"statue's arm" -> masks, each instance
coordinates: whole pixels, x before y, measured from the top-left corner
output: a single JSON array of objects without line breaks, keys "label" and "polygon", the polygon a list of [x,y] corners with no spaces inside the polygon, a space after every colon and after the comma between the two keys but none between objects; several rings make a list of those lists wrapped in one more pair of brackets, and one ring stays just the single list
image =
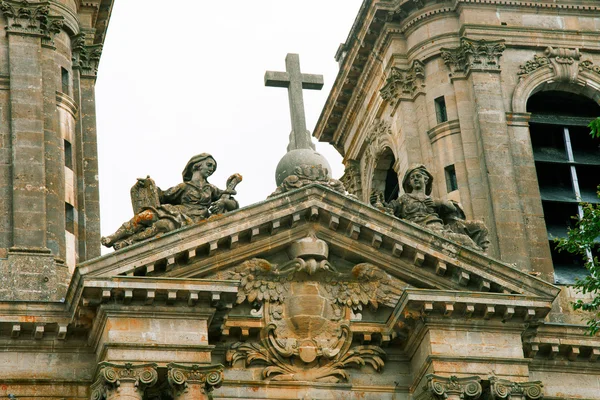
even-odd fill
[{"label": "statue's arm", "polygon": [[211,184],[212,188],[212,203],[221,205],[227,211],[231,211],[239,208],[239,204],[230,194],[231,192],[224,190],[222,190]]}]

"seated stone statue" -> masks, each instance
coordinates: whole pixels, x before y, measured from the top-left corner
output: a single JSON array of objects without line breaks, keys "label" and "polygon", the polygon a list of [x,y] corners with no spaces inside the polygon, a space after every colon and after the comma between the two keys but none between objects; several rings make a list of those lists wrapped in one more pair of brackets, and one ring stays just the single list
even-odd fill
[{"label": "seated stone statue", "polygon": [[236,194],[235,187],[242,179],[241,175],[237,174],[232,175],[227,181],[227,190],[222,190],[211,184],[206,179],[216,171],[217,163],[210,154],[202,153],[191,158],[183,171],[183,183],[164,191],[157,187],[151,178],[140,179],[131,189],[131,197],[135,215],[131,220],[124,223],[114,234],[102,238],[101,242],[104,246],[119,249],[132,244],[182,227],[191,225],[207,218],[213,214],[219,214],[239,208],[238,202],[231,196]]},{"label": "seated stone statue", "polygon": [[478,250],[486,250],[489,245],[488,232],[484,224],[479,221],[467,221],[463,211],[458,203],[436,199],[431,196],[433,180],[433,176],[428,172],[425,166],[418,164],[408,169],[402,182],[404,193],[399,198],[388,203],[384,201],[381,192],[375,192],[371,197],[371,203],[375,206],[398,217],[421,225],[465,246]]}]

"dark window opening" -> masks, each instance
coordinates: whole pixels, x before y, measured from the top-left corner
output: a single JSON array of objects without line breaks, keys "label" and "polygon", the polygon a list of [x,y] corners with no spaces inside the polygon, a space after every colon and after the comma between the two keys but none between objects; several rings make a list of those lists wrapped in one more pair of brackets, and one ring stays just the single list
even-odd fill
[{"label": "dark window opening", "polygon": [[386,180],[384,196],[386,203],[397,198],[399,193],[399,182],[397,174],[392,167],[394,162],[392,162],[392,166],[387,170],[386,176]]},{"label": "dark window opening", "polygon": [[567,92],[546,91],[537,93],[528,100],[527,109],[531,114],[530,132],[536,170],[554,269],[556,283],[571,284],[588,273],[584,266],[586,259],[595,254],[595,249],[585,257],[563,251],[558,253],[553,239],[566,236],[568,230],[576,225],[576,216],[582,212],[580,201],[599,202],[595,192],[600,181],[600,140],[592,138],[586,125],[593,119],[600,115],[600,106],[588,98]]},{"label": "dark window opening", "polygon": [[70,93],[70,76],[69,71],[62,67],[61,68],[62,88],[62,92],[65,94],[69,95]]},{"label": "dark window opening", "polygon": [[375,166],[374,173],[373,171],[371,190],[382,194],[386,203],[397,198],[399,193],[399,183],[397,174],[394,167],[396,160],[390,148],[386,148],[379,157]]},{"label": "dark window opening", "polygon": [[444,96],[440,96],[442,97],[439,97],[434,100],[436,113],[437,123],[442,123],[447,121],[448,120],[447,115],[446,103],[445,102]]},{"label": "dark window opening", "polygon": [[70,142],[66,140],[64,140],[64,150],[65,166],[72,170],[73,168],[73,161],[72,146]]},{"label": "dark window opening", "polygon": [[450,165],[444,168],[447,188],[448,193],[453,191],[458,190],[458,186],[456,174],[455,167],[454,165]]},{"label": "dark window opening", "polygon": [[75,210],[73,206],[68,203],[65,203],[65,229],[69,232],[73,234],[75,233]]}]

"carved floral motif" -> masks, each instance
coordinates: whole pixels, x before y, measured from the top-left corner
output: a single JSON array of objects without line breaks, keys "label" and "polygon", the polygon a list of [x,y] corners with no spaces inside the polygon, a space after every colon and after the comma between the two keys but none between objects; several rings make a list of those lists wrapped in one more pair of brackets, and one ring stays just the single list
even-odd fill
[{"label": "carved floral motif", "polygon": [[462,72],[467,74],[470,70],[474,70],[496,71],[500,69],[499,59],[505,49],[504,40],[491,41],[483,40],[474,40],[466,38],[462,38],[459,48],[449,49],[445,48],[441,50],[441,56],[453,73]]},{"label": "carved floral motif", "polygon": [[7,19],[7,32],[14,33],[27,34],[41,36],[44,44],[53,45],[53,36],[60,32],[64,23],[64,18],[61,16],[54,16],[50,15],[49,3],[45,2],[33,3],[25,0],[19,1],[6,1],[2,0],[0,3],[0,10]]},{"label": "carved floral motif", "polygon": [[81,34],[74,37],[72,43],[73,55],[72,60],[74,69],[79,69],[82,76],[91,77],[96,77],[101,54],[102,52],[102,45],[86,45],[85,40],[85,35]]},{"label": "carved floral motif", "polygon": [[244,361],[246,366],[259,362],[267,364],[261,375],[272,380],[336,382],[349,379],[345,368],[368,364],[378,371],[384,366],[384,351],[375,345],[352,347],[352,336],[350,320],[353,314],[368,306],[375,309],[382,305],[394,308],[406,285],[370,264],[358,264],[348,272],[341,272],[327,260],[328,249],[327,244],[313,235],[296,242],[289,251],[294,258],[280,266],[263,259],[253,259],[245,262],[222,278],[241,281],[237,301],[238,305],[245,302],[259,309],[255,314],[262,313],[266,327],[261,333],[259,342],[236,343],[227,354],[228,363]]},{"label": "carved floral motif", "polygon": [[394,105],[399,101],[402,94],[407,94],[412,96],[417,90],[424,87],[425,70],[424,65],[421,61],[415,59],[409,69],[404,70],[396,67],[392,67],[389,77],[387,78],[385,86],[380,91],[382,98]]},{"label": "carved floral motif", "polygon": [[319,164],[320,165],[310,165],[304,164],[294,168],[294,172],[284,179],[284,180],[269,197],[271,197],[297,189],[301,188],[308,185],[317,183],[328,187],[340,193],[345,193],[346,191],[343,183],[338,180],[330,178],[329,175],[328,169]]}]

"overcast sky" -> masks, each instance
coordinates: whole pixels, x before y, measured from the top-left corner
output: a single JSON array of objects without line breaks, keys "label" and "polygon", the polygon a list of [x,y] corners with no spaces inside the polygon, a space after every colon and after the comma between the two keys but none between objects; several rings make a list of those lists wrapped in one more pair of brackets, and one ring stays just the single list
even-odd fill
[{"label": "overcast sky", "polygon": [[[275,189],[275,167],[285,152],[291,127],[286,89],[264,87],[265,70],[284,71],[286,53],[299,53],[303,73],[324,74],[325,85],[322,91],[304,90],[307,128],[313,130],[338,71],[334,56],[339,44],[346,40],[362,0],[231,0],[227,1],[181,0],[166,2],[155,0],[116,0],[114,7],[100,64],[96,89],[102,234],[109,235],[133,215],[128,192],[138,177],[151,176],[163,190],[182,182],[181,171],[191,156],[204,152],[210,152],[218,162],[218,169],[209,181],[223,189],[228,176],[239,171],[245,179],[237,188],[241,207],[263,200]],[[340,156],[330,145],[317,143],[317,150],[329,159],[335,179],[344,174]]]}]

